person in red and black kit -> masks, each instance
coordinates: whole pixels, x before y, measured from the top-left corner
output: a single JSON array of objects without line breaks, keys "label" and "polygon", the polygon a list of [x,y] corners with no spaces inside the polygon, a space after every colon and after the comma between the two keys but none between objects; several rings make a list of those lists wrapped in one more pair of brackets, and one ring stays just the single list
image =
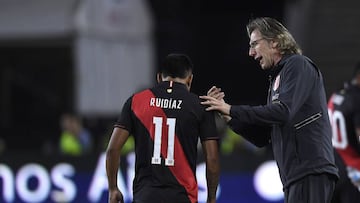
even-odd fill
[{"label": "person in red and black kit", "polygon": [[208,95],[199,97],[206,100],[201,104],[208,105],[207,110],[220,112],[233,130],[257,146],[262,147],[271,143],[273,154],[277,164],[283,186],[285,203],[330,203],[338,176],[338,169],[335,162],[331,138],[331,127],[328,115],[327,102],[323,80],[320,70],[313,61],[303,55],[300,48],[288,30],[278,20],[268,17],[261,17],[250,20],[247,26],[247,31],[250,41],[249,55],[259,62],[262,69],[270,72],[270,81],[267,104],[258,106],[246,105],[229,105],[223,99],[225,94],[218,87],[214,86],[208,91]]},{"label": "person in red and black kit", "polygon": [[333,200],[333,203],[352,203],[360,201],[360,61],[355,67],[353,76],[350,81],[345,82],[344,87],[332,94],[328,102],[328,108],[330,119],[332,125],[333,139],[333,145],[336,150],[336,160],[340,173],[340,179],[336,187]]},{"label": "person in red and black kit", "polygon": [[198,148],[198,141],[201,141],[206,165],[207,199],[207,203],[215,203],[220,170],[219,157],[219,137],[216,126],[215,113],[206,111],[198,96],[190,92],[193,75],[193,65],[189,57],[183,54],[169,54],[161,65],[160,71],[157,75],[158,85],[133,94],[125,103],[120,116],[114,127],[106,153],[106,166],[109,188],[109,203],[122,202],[124,197],[117,187],[117,175],[120,159],[120,150],[130,134],[135,138],[135,177],[133,181],[133,203],[198,203],[198,187],[196,177],[196,168]]}]

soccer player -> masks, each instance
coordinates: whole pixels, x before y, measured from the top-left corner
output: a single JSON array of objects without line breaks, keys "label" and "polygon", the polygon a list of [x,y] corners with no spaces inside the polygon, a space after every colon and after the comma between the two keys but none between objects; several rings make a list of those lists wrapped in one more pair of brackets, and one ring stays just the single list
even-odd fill
[{"label": "soccer player", "polygon": [[193,64],[187,55],[174,53],[167,56],[157,75],[158,84],[151,88],[133,94],[125,103],[120,116],[114,127],[106,152],[106,169],[108,178],[109,194],[109,203],[123,202],[123,196],[117,185],[117,174],[120,162],[120,150],[129,136],[133,136],[135,140],[135,152],[136,156],[135,175],[133,182],[133,203],[197,203],[198,189],[196,177],[197,150],[199,140],[201,141],[206,165],[206,173],[208,197],[207,203],[216,203],[216,193],[219,180],[219,157],[218,152],[219,138],[216,127],[214,113],[206,111],[198,96],[190,92],[193,76]]},{"label": "soccer player", "polygon": [[335,190],[333,203],[337,202],[346,203],[352,203],[360,200],[360,62],[355,67],[353,77],[349,82],[346,82],[343,88],[333,93],[328,102],[328,109],[332,126],[333,138],[333,145],[336,150],[336,159],[338,167],[340,171],[340,179]]}]

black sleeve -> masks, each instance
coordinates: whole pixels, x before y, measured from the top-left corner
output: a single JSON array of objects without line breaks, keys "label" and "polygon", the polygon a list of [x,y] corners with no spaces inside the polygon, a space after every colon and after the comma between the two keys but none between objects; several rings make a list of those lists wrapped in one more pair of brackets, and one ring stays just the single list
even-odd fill
[{"label": "black sleeve", "polygon": [[120,115],[114,126],[115,127],[123,128],[129,131],[130,132],[132,132],[132,127],[133,129],[131,116],[132,112],[131,109],[132,97],[131,97],[127,99],[127,100],[124,104],[122,108],[121,114]]},{"label": "black sleeve", "polygon": [[289,109],[281,102],[276,102],[276,103],[265,105],[254,106],[244,105],[232,105],[230,111],[230,116],[236,120],[237,120],[242,123],[244,123],[250,125],[264,125],[281,124],[287,121],[288,119],[289,113]]},{"label": "black sleeve", "polygon": [[236,133],[240,135],[253,144],[258,147],[263,147],[269,144],[270,142],[270,136],[271,128],[270,126],[252,125],[245,124],[242,122],[240,122],[236,119],[231,119],[228,123],[229,127]]}]

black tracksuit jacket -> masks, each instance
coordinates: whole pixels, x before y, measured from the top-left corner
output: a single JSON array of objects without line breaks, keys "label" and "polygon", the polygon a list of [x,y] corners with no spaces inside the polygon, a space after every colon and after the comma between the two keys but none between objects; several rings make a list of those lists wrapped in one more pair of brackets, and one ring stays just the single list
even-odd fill
[{"label": "black tracksuit jacket", "polygon": [[338,176],[338,170],[335,164],[334,157],[334,150],[332,146],[332,134],[328,115],[327,102],[322,76],[320,71],[310,59],[302,55],[295,54],[284,56],[277,66],[273,67],[269,76],[270,82],[267,104],[258,106],[240,105],[233,105],[230,110],[231,119],[228,124],[236,133],[240,134],[255,145],[261,147],[271,143],[275,159],[279,169],[280,176],[284,189],[291,184],[307,175],[325,173],[333,174],[336,179]]}]

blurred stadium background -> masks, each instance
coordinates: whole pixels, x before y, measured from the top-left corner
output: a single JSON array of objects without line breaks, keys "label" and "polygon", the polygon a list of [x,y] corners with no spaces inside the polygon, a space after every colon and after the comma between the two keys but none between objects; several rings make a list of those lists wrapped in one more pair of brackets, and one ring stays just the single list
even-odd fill
[{"label": "blurred stadium background", "polygon": [[[261,104],[265,102],[267,87],[267,75],[248,55],[248,40],[245,27],[250,17],[267,16],[276,18],[284,23],[294,35],[306,55],[316,62],[324,74],[327,94],[338,88],[350,77],[352,68],[360,58],[360,1],[352,0],[317,1],[307,0],[252,1],[224,0],[220,1],[208,0],[60,0],[0,0],[0,202],[106,202],[107,195],[103,164],[103,152],[115,121],[125,100],[132,92],[155,83],[155,73],[161,59],[171,52],[184,52],[192,58],[195,66],[195,75],[192,91],[202,95],[214,84],[222,87],[226,93],[228,102],[235,104]],[[222,176],[218,198],[220,203],[259,203],[282,202],[277,175],[272,160],[271,149],[256,149],[227,129],[223,129],[222,152]],[[62,156],[59,152],[59,141],[61,132],[60,117],[67,112],[75,113],[83,119],[83,124],[91,133],[94,144],[90,154],[76,157]],[[130,192],[131,146],[127,152],[128,162],[122,167],[123,185]],[[202,163],[199,159],[199,182],[201,187]],[[263,172],[262,165],[271,167],[258,176],[257,171]]]}]

